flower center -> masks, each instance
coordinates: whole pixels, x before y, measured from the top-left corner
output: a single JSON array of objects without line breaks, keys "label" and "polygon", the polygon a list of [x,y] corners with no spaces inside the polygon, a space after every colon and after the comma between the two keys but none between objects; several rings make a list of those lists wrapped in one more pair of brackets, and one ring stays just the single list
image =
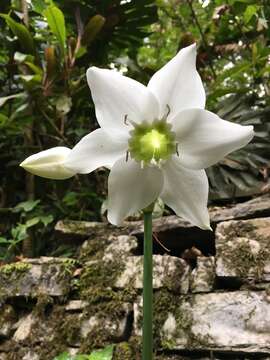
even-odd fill
[{"label": "flower center", "polygon": [[166,122],[163,118],[162,120],[156,120],[151,124],[145,122],[138,124],[133,123],[134,129],[130,131],[129,147],[128,151],[133,159],[146,165],[150,163],[159,164],[163,160],[167,160],[173,153],[177,152],[177,144],[175,140],[175,134],[171,129],[171,125]]}]

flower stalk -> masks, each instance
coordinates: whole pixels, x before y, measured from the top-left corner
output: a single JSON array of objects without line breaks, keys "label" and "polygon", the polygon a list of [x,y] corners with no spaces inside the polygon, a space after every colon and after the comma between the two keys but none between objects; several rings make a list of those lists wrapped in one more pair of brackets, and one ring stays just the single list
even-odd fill
[{"label": "flower stalk", "polygon": [[142,360],[153,360],[153,333],[152,329],[153,315],[153,263],[152,255],[153,251],[152,230],[152,219],[153,205],[152,205],[142,211],[144,212],[144,253],[143,276],[143,339]]}]

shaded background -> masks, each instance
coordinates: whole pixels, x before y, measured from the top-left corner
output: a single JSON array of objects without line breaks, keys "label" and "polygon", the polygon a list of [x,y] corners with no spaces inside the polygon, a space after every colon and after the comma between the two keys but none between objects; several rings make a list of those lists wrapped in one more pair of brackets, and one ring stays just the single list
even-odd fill
[{"label": "shaded background", "polygon": [[89,89],[86,82],[85,71],[91,65],[115,69],[146,84],[152,74],[174,56],[178,50],[194,42],[198,45],[197,66],[207,92],[207,109],[216,112],[223,118],[246,125],[253,124],[257,133],[251,144],[229,156],[217,165],[207,169],[211,188],[210,203],[230,202],[236,198],[241,199],[256,193],[268,191],[269,159],[270,90],[269,86],[270,52],[269,48],[270,32],[269,26],[270,5],[267,0],[255,1],[251,0],[203,1],[194,0],[130,1],[98,1],[70,0],[64,1],[22,0],[0,2],[1,45],[0,52],[0,143],[1,150],[0,189],[1,236],[0,241],[0,255],[2,261],[10,261],[21,254],[30,256],[44,254],[70,256],[74,250],[70,247],[58,247],[50,236],[51,228],[58,219],[91,220],[104,220],[100,209],[106,198],[107,170],[101,169],[89,175],[77,176],[67,181],[53,181],[31,176],[18,167],[19,163],[30,154],[58,145],[72,147],[83,136],[98,126]]}]

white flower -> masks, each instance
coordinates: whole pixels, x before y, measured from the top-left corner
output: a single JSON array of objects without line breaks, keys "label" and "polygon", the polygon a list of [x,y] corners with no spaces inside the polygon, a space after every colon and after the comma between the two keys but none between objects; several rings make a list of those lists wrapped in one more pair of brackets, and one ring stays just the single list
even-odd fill
[{"label": "white flower", "polygon": [[49,149],[30,156],[19,165],[32,174],[41,176],[45,178],[54,179],[66,179],[72,177],[77,173],[72,170],[67,168],[63,165],[68,155],[72,151],[68,148],[64,147],[56,147]]},{"label": "white flower", "polygon": [[203,229],[210,229],[207,206],[208,192],[208,181],[204,169],[214,164],[230,152],[246,145],[253,138],[253,127],[239,125],[220,119],[217,115],[205,110],[205,92],[199,75],[196,70],[196,49],[195,44],[181,50],[176,56],[152,77],[147,87],[114,71],[92,67],[87,72],[87,78],[95,105],[97,118],[100,128],[85,136],[69,153],[63,165],[76,173],[88,173],[103,165],[111,168],[108,183],[108,220],[114,224],[120,224],[124,218],[148,206],[159,197],[180,216]]}]

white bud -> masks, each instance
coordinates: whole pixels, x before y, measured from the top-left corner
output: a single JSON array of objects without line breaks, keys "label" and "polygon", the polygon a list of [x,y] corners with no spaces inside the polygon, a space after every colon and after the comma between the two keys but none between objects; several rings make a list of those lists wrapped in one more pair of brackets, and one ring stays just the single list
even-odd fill
[{"label": "white bud", "polygon": [[29,172],[35,175],[46,178],[60,180],[69,178],[75,175],[76,173],[64,165],[65,161],[71,150],[66,147],[56,147],[49,149],[30,156],[19,165]]}]

